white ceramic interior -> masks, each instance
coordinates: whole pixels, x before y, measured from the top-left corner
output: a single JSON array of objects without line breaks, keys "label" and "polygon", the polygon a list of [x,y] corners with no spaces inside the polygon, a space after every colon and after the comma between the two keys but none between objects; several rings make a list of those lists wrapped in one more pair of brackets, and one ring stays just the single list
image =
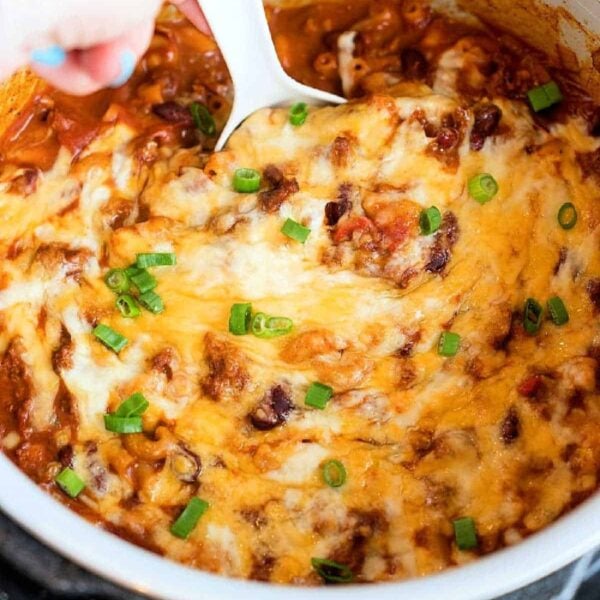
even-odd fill
[{"label": "white ceramic interior", "polygon": [[[600,494],[596,494],[576,509],[552,525],[515,546],[503,550],[465,566],[448,570],[438,575],[395,583],[370,585],[309,588],[291,587],[230,579],[187,568],[159,557],[126,542],[92,525],[58,503],[34,484],[0,453],[0,508],[44,543],[89,570],[132,590],[165,600],[267,600],[285,596],[286,600],[310,600],[317,597],[326,599],[365,600],[376,594],[379,600],[482,600],[496,597],[532,582],[562,567],[600,544]],[[570,20],[557,22],[563,41],[579,55],[585,70],[591,65],[591,51],[600,48],[600,0],[547,0],[546,5],[565,7],[594,33],[593,37],[585,36]],[[477,4],[485,8],[506,0],[458,0],[462,5]],[[513,2],[512,7],[523,6],[522,2]]]}]

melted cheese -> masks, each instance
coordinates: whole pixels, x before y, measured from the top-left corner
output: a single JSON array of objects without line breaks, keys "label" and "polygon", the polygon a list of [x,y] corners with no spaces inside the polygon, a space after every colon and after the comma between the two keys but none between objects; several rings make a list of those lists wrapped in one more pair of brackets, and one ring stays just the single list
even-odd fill
[{"label": "melted cheese", "polygon": [[[385,580],[427,573],[474,558],[452,544],[452,520],[467,514],[475,519],[482,544],[493,549],[544,526],[568,508],[575,494],[589,494],[597,485],[600,413],[597,390],[589,377],[588,349],[599,339],[598,318],[584,291],[586,281],[600,273],[598,193],[593,179],[583,180],[573,152],[596,149],[577,121],[553,126],[547,133],[534,126],[524,105],[498,99],[504,128],[478,152],[469,150],[468,131],[474,115],[465,109],[465,130],[454,167],[434,155],[417,114],[435,124],[447,113],[462,110],[453,98],[433,94],[415,98],[377,97],[335,108],[312,109],[303,127],[291,127],[284,109],[258,111],[237,131],[225,152],[211,156],[203,169],[193,149],[167,153],[140,175],[129,144],[136,132],[119,123],[87,149],[83,162],[71,166],[63,151],[23,210],[9,192],[0,194],[2,248],[21,240],[24,253],[1,264],[2,347],[21,336],[28,351],[23,358],[33,375],[33,427],[40,432],[52,426],[54,395],[61,379],[77,406],[74,467],[89,486],[83,498],[90,510],[176,560],[229,575],[301,583],[316,582],[309,558],[323,555],[351,563],[359,580]],[[396,247],[360,246],[360,234],[334,244],[336,232],[324,219],[324,205],[340,199],[341,185],[353,190],[353,216],[367,216],[385,233],[384,212],[407,206],[416,211],[432,205],[455,216],[459,231],[446,266],[439,274],[426,268],[440,236],[421,236],[415,221]],[[137,320],[121,318],[102,279],[108,267],[126,267],[139,252],[175,251],[178,265],[153,269],[166,309],[160,316],[144,312]],[[272,163],[300,187],[273,212],[264,212],[257,194],[236,194],[231,188],[232,173],[241,166],[265,170]],[[288,336],[270,339],[228,334],[229,309],[234,302],[252,302],[253,310],[293,318],[294,329]],[[571,322],[559,328],[546,321],[537,337],[514,333],[511,342],[502,342],[527,296],[543,301],[558,294],[569,308]],[[147,435],[120,438],[104,430],[103,416],[134,391],[143,391],[152,406],[144,416]],[[276,384],[284,387],[294,407],[284,423],[268,431],[256,429],[248,417]],[[174,516],[194,494],[205,498],[211,506],[187,542],[168,533]],[[149,220],[112,230],[101,215],[116,195],[148,206]],[[67,259],[55,269],[39,266],[36,251],[41,244],[64,244],[87,253],[75,278]],[[483,206],[469,198],[465,182],[480,171],[494,174],[501,191]],[[103,347],[90,332],[99,321],[126,335],[130,343],[118,356]],[[323,412],[304,406],[305,391],[314,380],[332,385],[335,395]],[[347,484],[335,490],[324,487],[320,466],[331,457],[343,461],[348,474]],[[545,375],[550,396],[535,401],[517,393],[518,383],[534,372]],[[449,329],[462,335],[459,354],[445,359],[436,352],[440,332]],[[559,206],[570,199],[578,206],[579,223],[572,231],[561,230],[555,221]],[[305,245],[286,238],[279,229],[288,217],[312,229]],[[56,371],[51,368],[62,326],[73,344],[70,360]],[[510,407],[519,415],[519,437],[508,442],[501,435]],[[214,397],[210,377],[233,386],[234,392]],[[208,356],[207,333],[224,345],[222,355]],[[461,68],[450,49],[441,67]],[[412,270],[416,278],[401,286],[396,275]],[[342,137],[350,149],[339,159],[335,144]],[[569,248],[564,264],[554,269],[561,247]],[[43,307],[49,324],[41,329],[36,322]],[[165,350],[170,358],[168,368],[156,366]],[[11,433],[3,439],[7,448],[19,443]],[[576,467],[567,460],[566,448],[577,457]],[[446,74],[435,88],[446,93]],[[64,213],[76,193],[79,205]]]}]

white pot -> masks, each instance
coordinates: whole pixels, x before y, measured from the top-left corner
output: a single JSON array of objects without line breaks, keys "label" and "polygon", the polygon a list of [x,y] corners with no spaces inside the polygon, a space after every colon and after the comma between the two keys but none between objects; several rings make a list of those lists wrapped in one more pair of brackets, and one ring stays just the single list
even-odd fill
[{"label": "white pot", "polygon": [[[285,596],[286,600],[303,600],[337,598],[348,600],[366,600],[376,594],[378,600],[480,600],[493,598],[528,584],[564,566],[600,544],[600,494],[596,495],[557,522],[515,546],[502,550],[463,567],[450,569],[438,575],[402,582],[371,585],[307,588],[292,587],[229,579],[185,567],[145,551],[95,527],[58,503],[34,484],[0,453],[0,508],[42,542],[87,569],[132,590],[165,600],[267,600]],[[542,46],[550,38],[548,31],[558,32],[563,43],[578,55],[585,80],[591,81],[594,91],[600,96],[600,75],[592,66],[591,53],[600,49],[600,0],[546,0],[546,5],[558,8],[558,12],[549,13],[544,10],[532,9],[525,0],[458,0],[462,4],[506,26],[531,42]],[[556,55],[558,47],[554,44],[544,49]],[[586,26],[588,33],[584,33],[581,24]]]}]

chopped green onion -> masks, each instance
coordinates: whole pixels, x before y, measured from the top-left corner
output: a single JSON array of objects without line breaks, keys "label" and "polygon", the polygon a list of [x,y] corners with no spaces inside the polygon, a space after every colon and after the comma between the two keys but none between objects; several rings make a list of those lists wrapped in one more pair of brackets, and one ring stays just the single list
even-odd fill
[{"label": "chopped green onion", "polygon": [[292,330],[293,326],[292,320],[286,317],[272,317],[265,314],[265,313],[260,312],[255,314],[252,319],[251,328],[252,334],[260,338],[272,338],[281,336],[287,334]]},{"label": "chopped green onion", "polygon": [[94,328],[92,332],[103,344],[116,353],[118,353],[127,345],[128,341],[126,337],[125,337],[108,326],[103,324],[99,324]]},{"label": "chopped green onion", "polygon": [[289,120],[292,125],[296,126],[300,126],[305,122],[308,115],[308,107],[306,103],[302,102],[298,102],[291,106],[289,113]]},{"label": "chopped green onion", "polygon": [[209,110],[204,104],[197,102],[192,102],[189,107],[190,112],[192,116],[196,128],[206,135],[209,136],[214,136],[216,132],[216,126],[215,121]]},{"label": "chopped green onion", "polygon": [[460,550],[469,550],[477,547],[478,543],[475,522],[471,517],[463,517],[453,521],[453,525],[455,536],[455,540],[457,545]]},{"label": "chopped green onion", "polygon": [[578,215],[575,207],[572,202],[567,202],[562,205],[559,210],[557,218],[560,226],[564,229],[568,230],[574,227],[578,219]]},{"label": "chopped green onion", "polygon": [[329,460],[322,467],[322,475],[325,482],[329,487],[336,488],[341,486],[345,483],[347,476],[346,470],[343,464],[338,460]]},{"label": "chopped green onion", "polygon": [[490,201],[497,193],[499,189],[498,184],[492,175],[485,173],[481,173],[471,178],[468,182],[468,191],[471,197],[479,203],[484,204]]},{"label": "chopped green onion", "polygon": [[419,222],[422,235],[429,235],[437,231],[441,225],[442,219],[441,213],[437,207],[431,205],[431,207],[423,210],[420,215]]},{"label": "chopped green onion", "polygon": [[157,294],[153,291],[149,291],[144,293],[139,296],[139,301],[146,309],[155,314],[159,314],[163,312],[165,308],[162,298]]},{"label": "chopped green onion", "polygon": [[73,469],[67,467],[55,477],[55,482],[66,494],[72,498],[75,498],[85,489],[86,485],[76,473]]},{"label": "chopped green onion", "polygon": [[288,218],[284,223],[281,229],[281,232],[288,237],[292,239],[301,243],[305,243],[311,231],[310,229],[293,220],[293,219]]},{"label": "chopped green onion", "polygon": [[459,349],[461,339],[459,334],[450,331],[446,331],[441,334],[439,339],[438,346],[438,354],[445,357],[451,357],[456,355]]},{"label": "chopped green onion", "polygon": [[130,278],[134,275],[138,275],[139,274],[144,270],[139,268],[134,264],[132,265],[131,265],[125,269],[124,270],[127,276]]},{"label": "chopped green onion", "polygon": [[136,266],[141,269],[145,269],[150,267],[163,266],[171,266],[176,264],[176,255],[173,253],[141,253],[136,255]]},{"label": "chopped green onion", "polygon": [[531,89],[527,92],[527,96],[530,104],[532,108],[536,113],[548,107],[552,104],[549,99],[543,87],[544,86],[538,86]]},{"label": "chopped green onion", "polygon": [[139,290],[140,294],[144,294],[154,289],[157,285],[157,281],[154,276],[144,269],[142,269],[139,273],[132,275],[130,278],[132,282]]},{"label": "chopped green onion", "polygon": [[130,281],[125,269],[110,269],[106,274],[104,280],[106,284],[113,292],[118,293],[122,293],[128,291],[130,286]]},{"label": "chopped green onion", "polygon": [[323,580],[329,583],[348,583],[352,581],[354,577],[352,570],[347,566],[328,559],[313,557],[311,560],[312,567],[319,575]]},{"label": "chopped green onion", "polygon": [[542,322],[543,310],[542,306],[534,299],[528,298],[525,302],[524,306],[523,325],[526,332],[531,335],[535,335],[539,331]]},{"label": "chopped green onion", "polygon": [[333,394],[333,389],[329,386],[323,384],[319,382],[312,382],[308,389],[305,398],[305,405],[323,410],[326,406]]},{"label": "chopped green onion", "polygon": [[243,193],[251,193],[256,192],[260,188],[261,180],[260,174],[257,170],[248,168],[241,168],[234,171],[233,183],[233,187],[236,192]]},{"label": "chopped green onion", "polygon": [[117,417],[130,417],[141,416],[146,411],[150,404],[141,392],[136,392],[123,401],[118,408],[113,414]]},{"label": "chopped green onion", "polygon": [[116,305],[119,310],[124,317],[129,318],[134,318],[140,315],[141,312],[135,300],[131,295],[127,294],[120,294],[116,300]]},{"label": "chopped green onion", "polygon": [[134,416],[124,417],[113,414],[104,414],[104,421],[106,430],[112,432],[120,434],[126,434],[143,433],[143,424],[141,416]]},{"label": "chopped green onion", "polygon": [[550,81],[542,86],[547,95],[549,99],[552,103],[557,103],[563,101],[563,96],[559,86],[555,81]]},{"label": "chopped green onion", "polygon": [[530,89],[527,93],[528,98],[533,111],[538,112],[562,101],[563,97],[560,89],[557,83],[553,81],[547,83]]},{"label": "chopped green onion", "polygon": [[252,305],[249,303],[237,303],[232,305],[230,310],[229,325],[229,332],[235,335],[245,335],[249,332],[252,316]]},{"label": "chopped green onion", "polygon": [[560,326],[566,324],[569,320],[569,315],[564,303],[560,297],[556,296],[551,298],[547,301],[547,305],[548,311],[552,320],[554,324]]},{"label": "chopped green onion", "polygon": [[205,513],[209,506],[208,502],[197,497],[193,497],[190,501],[176,521],[175,521],[170,530],[172,535],[185,540],[195,528],[201,516]]}]

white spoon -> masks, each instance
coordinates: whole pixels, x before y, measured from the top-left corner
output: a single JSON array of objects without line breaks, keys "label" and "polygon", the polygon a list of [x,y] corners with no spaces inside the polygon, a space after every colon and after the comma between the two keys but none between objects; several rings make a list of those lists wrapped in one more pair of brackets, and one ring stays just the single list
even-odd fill
[{"label": "white spoon", "polygon": [[227,122],[216,144],[216,151],[222,149],[228,138],[243,120],[260,108],[302,102],[313,104],[338,104],[346,102],[344,98],[300,84],[285,73],[278,59],[269,30],[262,0],[198,0],[228,67],[234,86],[234,99],[232,109]]}]

